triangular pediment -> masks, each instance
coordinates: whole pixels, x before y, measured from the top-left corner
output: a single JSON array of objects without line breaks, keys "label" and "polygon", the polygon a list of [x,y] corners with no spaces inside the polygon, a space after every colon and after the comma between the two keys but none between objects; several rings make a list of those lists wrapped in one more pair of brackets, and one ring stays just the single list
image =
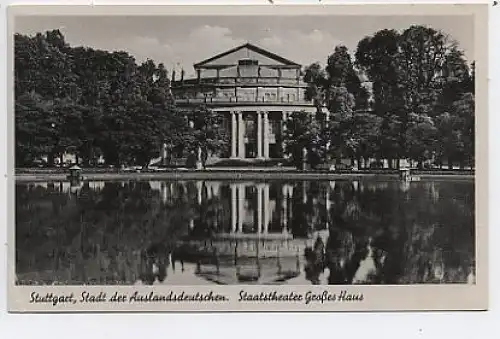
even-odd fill
[{"label": "triangular pediment", "polygon": [[268,51],[251,44],[247,43],[200,62],[194,65],[195,68],[223,68],[238,65],[239,60],[248,59],[257,60],[259,65],[282,67],[300,67],[300,65],[294,62]]}]

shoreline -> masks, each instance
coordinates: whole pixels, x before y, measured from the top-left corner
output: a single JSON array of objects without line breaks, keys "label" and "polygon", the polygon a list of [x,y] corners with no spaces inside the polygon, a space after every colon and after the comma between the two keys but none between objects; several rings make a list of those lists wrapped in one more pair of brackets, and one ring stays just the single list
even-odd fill
[{"label": "shoreline", "polygon": [[[319,171],[278,170],[262,169],[256,170],[250,169],[242,170],[183,170],[163,172],[105,172],[101,173],[97,172],[82,172],[83,177],[82,181],[89,181],[104,180],[108,181],[119,180],[260,180],[340,180],[370,179],[391,180],[399,180],[399,175],[393,172],[385,173],[356,172],[342,173]],[[67,176],[67,173],[37,173],[16,173],[14,177],[15,182],[65,181],[70,181]],[[430,180],[434,179],[445,180],[475,180],[475,174],[453,173],[432,173],[415,170],[412,174],[419,177],[422,180]]]}]

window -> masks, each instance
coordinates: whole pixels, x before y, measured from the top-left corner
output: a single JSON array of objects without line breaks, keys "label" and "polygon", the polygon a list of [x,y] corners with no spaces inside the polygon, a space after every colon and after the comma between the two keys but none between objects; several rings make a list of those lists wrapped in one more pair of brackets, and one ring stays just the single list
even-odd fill
[{"label": "window", "polygon": [[238,61],[238,64],[241,66],[254,66],[258,65],[258,60],[248,59],[242,59]]}]

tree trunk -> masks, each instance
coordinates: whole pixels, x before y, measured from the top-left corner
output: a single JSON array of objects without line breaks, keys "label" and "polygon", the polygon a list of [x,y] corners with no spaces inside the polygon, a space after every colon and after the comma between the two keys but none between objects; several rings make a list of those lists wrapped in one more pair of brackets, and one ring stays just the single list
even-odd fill
[{"label": "tree trunk", "polygon": [[358,156],[356,160],[357,160],[358,166],[358,170],[364,169],[363,168],[361,161],[362,158]]},{"label": "tree trunk", "polygon": [[398,169],[398,171],[401,167],[401,159],[398,157],[396,161],[396,169]]},{"label": "tree trunk", "polygon": [[54,165],[54,160],[55,156],[54,153],[49,153],[47,157],[47,162],[50,167],[53,167]]},{"label": "tree trunk", "polygon": [[338,165],[342,163],[342,155],[337,155],[336,158],[335,162],[337,166]]}]

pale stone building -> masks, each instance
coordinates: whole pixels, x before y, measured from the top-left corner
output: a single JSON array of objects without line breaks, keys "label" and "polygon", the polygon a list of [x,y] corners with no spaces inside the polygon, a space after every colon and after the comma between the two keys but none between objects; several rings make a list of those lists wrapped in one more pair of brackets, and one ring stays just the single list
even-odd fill
[{"label": "pale stone building", "polygon": [[230,158],[241,159],[266,159],[283,157],[283,132],[286,119],[294,112],[303,111],[314,115],[316,109],[311,101],[306,100],[305,94],[307,86],[301,76],[301,65],[248,43],[195,64],[196,78],[186,79],[182,75],[180,80],[174,77],[171,88],[178,107],[189,107],[203,104],[212,110],[224,115],[225,124],[231,136]]}]

